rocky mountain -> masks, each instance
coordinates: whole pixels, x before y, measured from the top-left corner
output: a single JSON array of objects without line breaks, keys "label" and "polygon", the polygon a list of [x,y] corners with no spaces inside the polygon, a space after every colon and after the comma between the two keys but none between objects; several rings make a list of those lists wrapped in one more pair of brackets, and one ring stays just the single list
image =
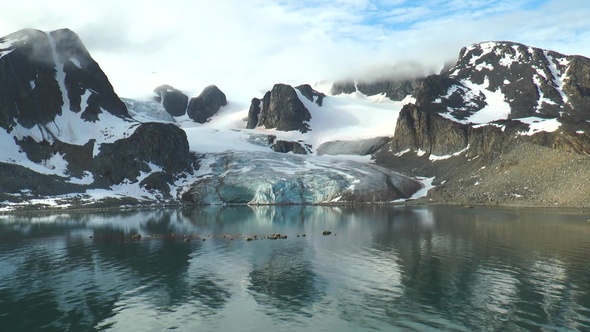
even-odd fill
[{"label": "rocky mountain", "polygon": [[[569,56],[512,42],[490,42],[475,44],[461,50],[457,61],[436,75],[336,82],[327,96],[318,86],[277,84],[260,98],[253,98],[248,109],[241,109],[240,103],[229,103],[224,92],[212,84],[192,99],[169,84],[155,88],[155,98],[148,100],[121,99],[75,33],[66,29],[48,33],[29,29],[0,38],[0,170],[0,208],[33,203],[66,206],[115,198],[116,204],[159,203],[186,204],[350,204],[398,201],[427,196],[422,200],[470,204],[511,203],[516,199],[525,204],[566,204],[564,197],[578,205],[590,205],[590,201],[575,197],[590,197],[590,188],[570,181],[566,170],[575,170],[577,176],[590,178],[589,158],[590,150],[590,60],[580,56]],[[557,186],[541,185],[545,179],[563,184],[558,196],[551,193]],[[574,198],[565,191],[574,184],[579,190]]]},{"label": "rocky mountain", "polygon": [[[189,151],[185,133],[176,126],[162,123],[141,123],[131,117],[124,102],[117,96],[103,71],[90,55],[76,34],[68,29],[46,32],[29,29],[19,31],[0,39],[0,140],[3,152],[0,162],[7,173],[21,173],[23,177],[2,177],[2,196],[11,201],[21,197],[28,199],[49,193],[84,192],[90,189],[107,188],[143,179],[147,186],[155,187],[152,175],[158,172],[165,172],[169,174],[165,182],[172,183],[174,178],[181,173],[192,172],[194,159]],[[35,185],[26,179],[35,179]]]},{"label": "rocky mountain", "polygon": [[[289,85],[283,84],[275,84],[272,89],[265,94],[262,100],[255,98],[252,101],[249,112],[247,128],[251,129],[259,126],[263,126],[267,128],[275,128],[281,131],[290,131],[295,130],[304,133],[310,130],[308,123],[311,119],[311,115],[308,109],[304,105],[298,95],[296,89]],[[307,85],[297,87],[298,91],[311,101],[317,102],[320,107],[324,96]],[[302,89],[306,94],[301,93]]]},{"label": "rocky mountain", "polygon": [[468,155],[472,156],[500,149],[511,142],[528,141],[543,145],[581,153],[588,153],[588,131],[590,86],[590,59],[579,56],[568,56],[515,43],[503,42],[486,42],[462,49],[456,65],[445,72],[420,79],[413,93],[414,105],[407,105],[400,113],[396,127],[396,134],[389,148],[396,154],[406,149],[421,150],[434,155],[446,155],[468,148]]},{"label": "rocky mountain", "polygon": [[[399,114],[394,137],[375,154],[376,162],[411,174],[436,175],[439,183],[443,183],[457,192],[464,187],[460,183],[449,184],[449,179],[464,179],[469,173],[471,168],[466,166],[471,162],[481,168],[489,167],[502,157],[524,146],[542,151],[547,147],[570,153],[586,155],[590,153],[590,117],[588,99],[590,95],[590,59],[579,56],[571,56],[510,42],[485,42],[462,49],[456,65],[438,74],[415,80],[411,104],[405,105]],[[482,197],[477,189],[472,189],[473,197]],[[526,178],[533,175],[525,172],[521,177]]]}]

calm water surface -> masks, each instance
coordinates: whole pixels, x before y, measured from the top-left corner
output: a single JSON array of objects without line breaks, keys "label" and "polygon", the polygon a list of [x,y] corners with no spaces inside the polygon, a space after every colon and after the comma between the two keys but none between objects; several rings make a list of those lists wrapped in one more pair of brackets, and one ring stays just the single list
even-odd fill
[{"label": "calm water surface", "polygon": [[[271,331],[520,331],[590,331],[590,228],[589,215],[581,211],[436,207],[375,207],[365,208],[301,207],[218,207],[171,211],[0,218],[0,331]],[[287,234],[287,239],[245,241],[246,235],[262,237],[273,233]],[[140,234],[142,239],[131,239],[134,234]],[[323,230],[335,233],[324,237]]]}]

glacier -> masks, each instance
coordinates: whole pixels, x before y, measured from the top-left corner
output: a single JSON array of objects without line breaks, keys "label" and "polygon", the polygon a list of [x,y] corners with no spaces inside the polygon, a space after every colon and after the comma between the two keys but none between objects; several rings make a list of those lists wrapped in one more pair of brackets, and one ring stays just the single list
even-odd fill
[{"label": "glacier", "polygon": [[202,162],[201,168],[187,191],[182,194],[182,200],[198,204],[327,204],[336,203],[340,204],[368,202],[372,203],[389,202],[399,199],[407,199],[423,187],[422,183],[397,173],[375,165],[346,159],[265,152],[230,151],[223,153],[206,155]]}]

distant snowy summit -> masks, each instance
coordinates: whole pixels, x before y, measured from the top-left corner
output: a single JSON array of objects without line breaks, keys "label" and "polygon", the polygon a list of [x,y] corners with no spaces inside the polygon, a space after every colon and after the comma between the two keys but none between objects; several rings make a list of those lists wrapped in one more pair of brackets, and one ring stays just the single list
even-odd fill
[{"label": "distant snowy summit", "polygon": [[[162,188],[175,181],[179,174],[193,171],[192,165],[196,160],[189,150],[185,133],[174,124],[154,123],[140,123],[131,117],[124,102],[118,97],[104,72],[92,58],[77,35],[68,29],[57,30],[48,33],[27,28],[0,39],[0,109],[0,144],[2,152],[0,162],[5,171],[0,179],[0,187],[7,203],[33,200],[49,196],[68,195],[87,195],[89,190],[109,191],[115,186],[124,186],[130,182],[141,182],[141,188]],[[167,191],[159,196],[170,195]]]}]

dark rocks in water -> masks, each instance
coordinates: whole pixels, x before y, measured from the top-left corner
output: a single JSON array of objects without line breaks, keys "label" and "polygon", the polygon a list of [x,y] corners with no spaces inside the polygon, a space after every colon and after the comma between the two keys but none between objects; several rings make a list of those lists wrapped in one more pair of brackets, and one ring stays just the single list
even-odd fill
[{"label": "dark rocks in water", "polygon": [[299,131],[304,133],[310,130],[308,123],[311,119],[311,115],[308,110],[303,104],[299,98],[294,88],[285,84],[276,84],[271,91],[267,92],[263,99],[263,106],[259,118],[258,125],[268,128],[275,128],[281,131]]},{"label": "dark rocks in water", "polygon": [[185,94],[169,85],[159,85],[154,91],[157,96],[153,98],[162,104],[165,110],[171,115],[176,117],[185,115],[186,113],[188,102],[188,98]]},{"label": "dark rocks in water", "polygon": [[17,123],[28,129],[36,125],[44,125],[51,122],[65,111],[80,113],[81,118],[87,121],[97,121],[100,113],[105,111],[121,118],[129,118],[125,105],[115,93],[105,74],[91,57],[77,35],[69,29],[58,30],[48,33],[31,29],[25,29],[4,37],[0,41],[12,44],[7,48],[0,50],[0,86],[4,87],[0,91],[0,127],[9,130]]},{"label": "dark rocks in water", "polygon": [[283,239],[287,239],[288,237],[287,235],[278,233],[274,233],[270,235],[265,238],[272,240]]},{"label": "dark rocks in water", "polygon": [[311,152],[311,146],[307,144],[303,144],[299,142],[287,141],[282,140],[278,140],[271,145],[271,149],[276,152],[287,153],[291,152],[295,154],[300,154],[305,155]]},{"label": "dark rocks in water", "polygon": [[202,124],[207,122],[214,115],[218,112],[220,108],[227,105],[227,100],[225,95],[216,85],[212,85],[205,88],[199,96],[191,99],[188,105],[187,111],[187,115],[194,121]]},{"label": "dark rocks in water", "polygon": [[106,180],[108,184],[118,184],[127,179],[135,181],[141,172],[150,172],[150,163],[161,167],[162,171],[173,174],[192,170],[193,157],[189,151],[189,146],[185,132],[173,124],[155,123],[142,123],[129,138],[119,140],[112,143],[106,143],[101,145],[99,154],[95,158],[93,166],[94,172]]},{"label": "dark rocks in water", "polygon": [[327,236],[327,235],[331,235],[332,233],[331,231],[325,230],[323,232],[322,230],[322,235]]},{"label": "dark rocks in water", "polygon": [[259,119],[259,115],[261,111],[260,104],[261,104],[261,100],[257,98],[253,98],[249,109],[247,121],[247,129],[253,129],[257,127]]},{"label": "dark rocks in water", "polygon": [[304,96],[309,100],[316,103],[318,106],[322,106],[323,102],[323,99],[327,96],[323,93],[319,92],[315,90],[308,84],[305,84],[294,87],[301,92],[300,93]]}]

